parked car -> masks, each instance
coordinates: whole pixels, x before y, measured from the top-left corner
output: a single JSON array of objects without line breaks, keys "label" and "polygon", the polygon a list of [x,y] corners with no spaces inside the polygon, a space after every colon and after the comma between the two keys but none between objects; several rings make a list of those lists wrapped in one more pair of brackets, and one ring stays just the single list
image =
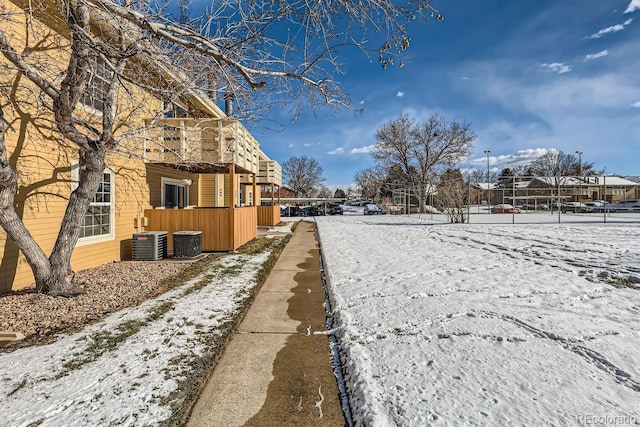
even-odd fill
[{"label": "parked car", "polygon": [[328,214],[331,215],[343,215],[343,209],[341,205],[330,205],[327,211]]},{"label": "parked car", "polygon": [[540,203],[542,204],[524,204],[518,207],[522,209],[523,210],[547,210],[550,208],[545,204]]},{"label": "parked car", "polygon": [[492,207],[491,207],[490,211],[492,214],[507,213],[516,213],[518,214],[522,212],[520,208],[515,207],[510,204],[498,204]]},{"label": "parked car", "polygon": [[563,202],[561,205],[561,209],[562,213],[570,212],[579,213],[594,212],[594,208],[579,202]]},{"label": "parked car", "polygon": [[606,210],[608,212],[613,212],[613,211],[608,202],[600,200],[596,201],[589,202],[583,203],[594,212],[602,212]]},{"label": "parked car", "polygon": [[364,207],[364,215],[382,214],[384,212],[377,205],[370,203],[371,204],[366,204]]},{"label": "parked car", "polygon": [[299,208],[297,217],[298,216],[323,216],[325,211],[321,208],[317,206],[305,206],[300,208]]},{"label": "parked car", "polygon": [[427,213],[431,213],[436,214],[441,213],[437,208],[431,205],[425,205],[425,212]]},{"label": "parked car", "polygon": [[325,211],[323,208],[316,206],[312,206],[308,211],[308,216],[323,216],[325,215]]},{"label": "parked car", "polygon": [[386,208],[390,214],[400,214],[402,210],[401,209],[399,206],[393,205],[387,205]]},{"label": "parked car", "polygon": [[616,203],[611,204],[606,208],[612,212],[636,211],[640,211],[640,199],[627,199],[629,200],[620,201]]},{"label": "parked car", "polygon": [[296,206],[282,206],[281,209],[281,217],[290,217],[301,216],[299,210],[300,209]]}]

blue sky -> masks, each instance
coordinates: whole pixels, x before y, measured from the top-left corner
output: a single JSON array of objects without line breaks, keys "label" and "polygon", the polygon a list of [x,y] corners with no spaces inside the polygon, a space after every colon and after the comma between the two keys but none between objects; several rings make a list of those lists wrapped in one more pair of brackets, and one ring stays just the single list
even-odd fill
[{"label": "blue sky", "polygon": [[316,158],[324,169],[325,184],[331,188],[350,186],[355,171],[374,165],[369,154],[376,129],[405,111],[420,121],[437,112],[449,121],[469,122],[477,136],[469,160],[460,167],[486,169],[486,150],[490,150],[491,170],[527,163],[552,147],[567,153],[583,152],[582,159],[609,173],[625,175],[640,175],[640,0],[538,0],[534,1],[474,0],[433,0],[432,5],[445,16],[445,21],[419,22],[410,27],[411,43],[403,69],[396,66],[383,70],[378,63],[357,52],[346,52],[342,59],[347,72],[340,81],[355,105],[365,107],[361,113],[345,112],[335,116],[331,110],[306,111],[295,123],[274,112],[273,118],[286,125],[281,133],[255,132],[265,153],[281,163],[291,157],[304,155]]}]

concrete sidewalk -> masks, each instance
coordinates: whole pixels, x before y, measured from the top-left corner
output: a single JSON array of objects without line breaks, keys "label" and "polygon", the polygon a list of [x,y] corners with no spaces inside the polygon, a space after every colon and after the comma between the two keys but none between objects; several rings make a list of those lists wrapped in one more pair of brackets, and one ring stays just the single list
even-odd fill
[{"label": "concrete sidewalk", "polygon": [[315,331],[326,331],[325,295],[319,272],[319,253],[314,224],[302,220],[230,341],[192,412],[187,426],[227,426],[345,426],[335,375],[332,368],[327,334],[314,334]]}]

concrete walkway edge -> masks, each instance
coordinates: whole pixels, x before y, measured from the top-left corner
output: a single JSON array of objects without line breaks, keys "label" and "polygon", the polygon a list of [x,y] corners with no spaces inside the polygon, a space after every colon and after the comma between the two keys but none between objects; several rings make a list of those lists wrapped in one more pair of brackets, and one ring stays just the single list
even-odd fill
[{"label": "concrete walkway edge", "polygon": [[327,299],[320,272],[320,253],[314,223],[301,221],[297,228],[230,340],[192,411],[187,426],[297,426],[343,426],[347,424],[342,405],[344,394],[339,391],[333,366],[334,361],[326,325],[328,315],[325,310]]}]

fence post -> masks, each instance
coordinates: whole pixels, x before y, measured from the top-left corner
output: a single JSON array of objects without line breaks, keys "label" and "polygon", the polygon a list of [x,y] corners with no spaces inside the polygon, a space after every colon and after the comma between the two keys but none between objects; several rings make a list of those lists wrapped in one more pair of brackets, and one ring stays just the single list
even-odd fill
[{"label": "fence post", "polygon": [[608,222],[607,221],[607,215],[606,196],[606,175],[603,174],[603,207],[604,223]]}]

